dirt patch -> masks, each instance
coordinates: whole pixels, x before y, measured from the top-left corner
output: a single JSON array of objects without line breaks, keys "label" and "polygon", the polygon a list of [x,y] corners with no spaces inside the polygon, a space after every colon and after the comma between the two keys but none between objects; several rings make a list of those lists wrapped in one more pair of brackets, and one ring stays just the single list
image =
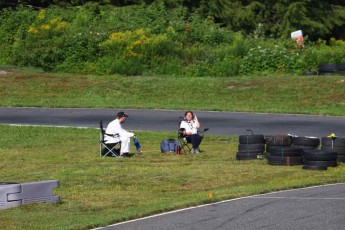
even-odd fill
[{"label": "dirt patch", "polygon": [[2,70],[0,70],[0,75],[4,75],[9,74],[9,72]]}]

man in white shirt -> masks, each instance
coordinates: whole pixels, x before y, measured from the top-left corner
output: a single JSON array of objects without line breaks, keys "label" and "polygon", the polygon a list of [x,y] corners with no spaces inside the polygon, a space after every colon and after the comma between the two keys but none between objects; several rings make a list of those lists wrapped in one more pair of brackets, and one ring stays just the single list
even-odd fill
[{"label": "man in white shirt", "polygon": [[123,112],[119,112],[117,115],[116,119],[109,123],[105,132],[105,136],[104,139],[106,144],[112,144],[121,141],[121,145],[120,154],[123,157],[129,157],[130,145],[130,138],[134,136],[136,134],[127,131],[123,129],[121,124],[124,123],[128,115]]}]

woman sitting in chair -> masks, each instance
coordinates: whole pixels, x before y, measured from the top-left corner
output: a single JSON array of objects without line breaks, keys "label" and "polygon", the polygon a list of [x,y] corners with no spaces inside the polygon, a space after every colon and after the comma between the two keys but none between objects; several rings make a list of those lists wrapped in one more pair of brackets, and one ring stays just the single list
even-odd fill
[{"label": "woman sitting in chair", "polygon": [[185,120],[183,120],[180,124],[180,129],[183,133],[184,137],[186,138],[187,142],[192,144],[192,146],[191,153],[195,153],[196,154],[200,153],[199,150],[199,146],[201,142],[202,138],[201,137],[198,133],[198,128],[200,128],[200,124],[196,115],[191,111],[187,111],[186,113],[185,111]]}]

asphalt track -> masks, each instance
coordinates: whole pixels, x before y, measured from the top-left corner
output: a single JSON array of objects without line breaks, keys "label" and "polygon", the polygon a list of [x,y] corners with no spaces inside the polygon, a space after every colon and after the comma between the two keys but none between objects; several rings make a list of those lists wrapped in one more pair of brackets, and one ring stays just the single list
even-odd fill
[{"label": "asphalt track", "polygon": [[[99,128],[99,120],[103,120],[105,125],[115,118],[115,114],[119,111],[124,111],[130,115],[123,126],[129,130],[173,131],[177,131],[179,118],[184,115],[184,111],[168,110],[140,110],[118,109],[61,109],[39,108],[20,108],[2,107],[0,110],[0,124],[33,125],[60,126],[87,127]],[[250,129],[256,134],[272,135],[277,134],[290,134],[298,136],[309,136],[322,137],[334,133],[338,136],[345,136],[345,117],[287,114],[242,113],[199,111],[194,111],[197,115],[203,128],[209,128],[208,134],[227,135],[234,135],[251,134],[246,129]]]},{"label": "asphalt track", "polygon": [[119,223],[99,229],[112,230],[195,230],[256,230],[260,229],[269,230],[292,230],[296,229],[303,230],[338,230],[345,229],[345,184],[338,184],[312,187],[301,189],[291,190],[240,198],[207,205],[184,209],[130,221]]}]

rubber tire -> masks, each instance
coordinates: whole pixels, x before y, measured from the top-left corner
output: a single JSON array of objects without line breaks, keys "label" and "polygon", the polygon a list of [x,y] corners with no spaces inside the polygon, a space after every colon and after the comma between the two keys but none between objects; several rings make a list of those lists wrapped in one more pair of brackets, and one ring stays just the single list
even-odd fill
[{"label": "rubber tire", "polygon": [[265,143],[264,135],[240,135],[239,138],[239,143],[242,144],[250,144]]},{"label": "rubber tire", "polygon": [[[333,147],[345,147],[345,138],[343,137],[337,137],[333,142]],[[321,139],[321,145],[324,146],[332,146],[332,139],[333,138],[323,137]]]},{"label": "rubber tire", "polygon": [[303,152],[308,151],[308,150],[311,151],[317,150],[317,147],[310,146],[296,145],[292,145],[291,147],[299,148],[303,149]]},{"label": "rubber tire", "polygon": [[248,152],[259,151],[264,152],[265,150],[265,144],[261,143],[257,144],[239,144],[238,147],[239,152]]},{"label": "rubber tire", "polygon": [[254,152],[237,152],[236,155],[236,159],[239,160],[252,160],[257,159],[258,153]]},{"label": "rubber tire", "polygon": [[267,155],[268,163],[268,164],[273,165],[285,165],[289,166],[296,165],[303,165],[303,157],[287,157],[273,156],[270,154]]},{"label": "rubber tire", "polygon": [[317,72],[315,71],[303,71],[302,74],[306,76],[312,76],[317,75]]},{"label": "rubber tire", "polygon": [[337,153],[333,151],[313,150],[315,151],[305,151],[303,155],[304,159],[304,160],[311,161],[336,161],[337,159]]},{"label": "rubber tire", "polygon": [[331,64],[320,64],[318,68],[320,74],[321,73],[332,73],[337,71],[337,64],[333,64],[333,63]]},{"label": "rubber tire", "polygon": [[302,169],[309,170],[327,170],[328,167],[323,165],[304,165],[303,164]]},{"label": "rubber tire", "polygon": [[292,137],[292,145],[298,145],[309,146],[318,147],[320,144],[320,140],[319,138],[303,137]]},{"label": "rubber tire", "polygon": [[337,71],[341,72],[344,71],[345,71],[345,62],[341,62],[336,64]]},{"label": "rubber tire", "polygon": [[292,143],[292,137],[287,135],[269,135],[265,136],[266,145],[283,146],[290,146]]},{"label": "rubber tire", "polygon": [[268,152],[269,152],[271,156],[289,157],[302,157],[303,151],[303,149],[301,148],[297,148],[282,146],[278,146],[272,147],[271,145]]},{"label": "rubber tire", "polygon": [[289,148],[294,146],[286,145],[288,146],[280,145],[266,145],[266,152],[270,152],[270,149]]},{"label": "rubber tire", "polygon": [[311,165],[322,166],[333,167],[337,167],[337,161],[312,161],[304,160],[304,165]]},{"label": "rubber tire", "polygon": [[337,158],[337,162],[345,162],[345,155],[339,155],[338,153]]},{"label": "rubber tire", "polygon": [[336,72],[319,72],[319,75],[326,76],[334,75]]}]

